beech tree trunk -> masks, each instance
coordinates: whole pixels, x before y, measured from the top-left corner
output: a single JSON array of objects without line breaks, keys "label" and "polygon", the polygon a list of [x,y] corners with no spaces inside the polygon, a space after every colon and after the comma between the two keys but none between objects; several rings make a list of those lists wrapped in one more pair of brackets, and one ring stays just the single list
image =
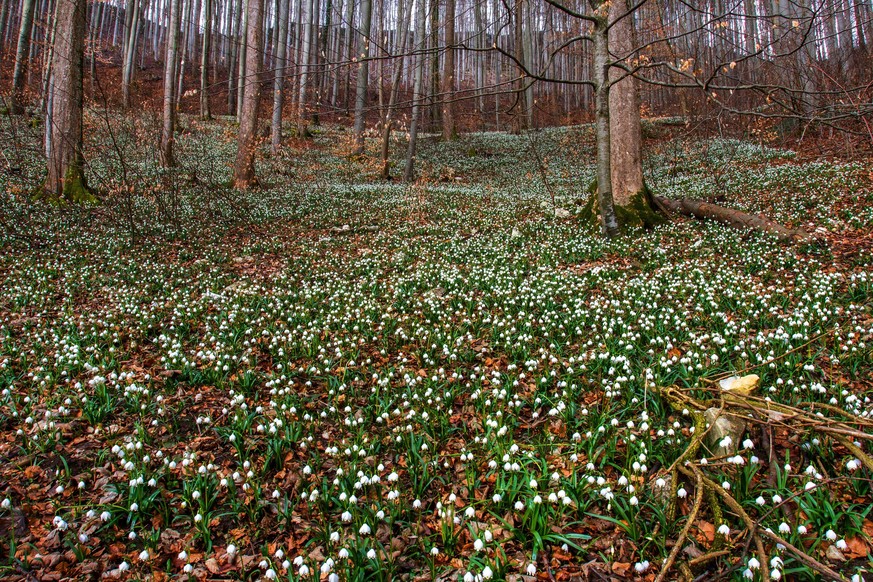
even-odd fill
[{"label": "beech tree trunk", "polygon": [[414,166],[416,155],[418,128],[421,114],[421,104],[424,98],[423,86],[423,78],[424,66],[426,57],[423,50],[426,44],[425,21],[425,9],[423,0],[419,0],[416,4],[417,10],[415,32],[415,46],[416,58],[413,93],[413,103],[409,136],[404,175],[404,181],[409,182],[414,179]]},{"label": "beech tree trunk", "polygon": [[274,62],[275,69],[273,110],[271,132],[271,147],[274,155],[278,152],[282,138],[282,113],[284,98],[285,68],[287,64],[286,56],[288,39],[288,14],[291,0],[279,0],[278,23],[278,37]]},{"label": "beech tree trunk", "polygon": [[358,54],[358,68],[354,119],[355,155],[363,154],[364,148],[365,109],[367,104],[367,93],[369,82],[369,50],[372,15],[372,0],[362,0],[361,11],[361,37]]},{"label": "beech tree trunk", "polygon": [[34,10],[36,4],[35,0],[24,0],[22,9],[13,75],[12,90],[12,106],[13,112],[19,112],[21,109],[21,94],[24,90],[25,76],[27,69],[27,65],[30,58],[30,42],[33,25]]},{"label": "beech tree trunk", "polygon": [[[645,187],[643,179],[641,143],[640,101],[636,78],[627,75],[623,69],[614,66],[610,70],[609,107],[610,135],[610,164],[611,186],[614,203],[622,207],[630,207],[633,198],[643,193]],[[613,0],[609,7],[611,27],[609,33],[609,50],[615,59],[623,59],[635,49],[633,15],[622,18],[627,12],[627,3],[623,0]]]},{"label": "beech tree trunk", "polygon": [[163,122],[161,141],[161,164],[165,167],[175,166],[173,152],[176,114],[177,86],[176,81],[180,31],[180,0],[169,0],[169,33],[167,37],[167,45],[165,54],[164,73]]},{"label": "beech tree trunk", "polygon": [[453,47],[455,43],[455,22],[456,0],[446,0],[445,25],[445,52],[442,94],[443,99],[442,120],[442,136],[444,140],[453,140],[456,136],[454,95],[455,83],[455,51]]},{"label": "beech tree trunk", "polygon": [[609,97],[610,88],[608,83],[610,62],[607,19],[605,15],[598,17],[594,27],[594,57],[593,78],[595,89],[596,172],[597,180],[597,201],[600,213],[602,230],[606,236],[613,237],[619,234],[619,226],[614,205],[611,182],[611,149]]},{"label": "beech tree trunk", "polygon": [[264,0],[248,0],[247,15],[248,22],[246,40],[246,75],[245,82],[242,86],[243,94],[239,120],[238,148],[234,171],[234,183],[237,188],[246,189],[256,183],[254,162],[257,137],[258,108],[260,96],[260,83],[261,55],[264,43],[263,27],[261,26]]},{"label": "beech tree trunk", "polygon": [[203,5],[204,32],[201,50],[200,87],[200,119],[207,120],[211,119],[208,89],[208,84],[210,55],[212,40],[212,4],[213,0],[204,0]]},{"label": "beech tree trunk", "polygon": [[130,10],[130,15],[128,29],[125,33],[125,49],[123,57],[122,82],[122,99],[124,108],[130,108],[130,86],[132,81],[136,52],[137,38],[141,20],[140,15],[140,4],[139,0],[130,0],[130,4],[126,6],[126,10]]},{"label": "beech tree trunk", "polygon": [[[390,91],[389,101],[383,124],[383,128],[381,155],[382,167],[381,178],[390,179],[389,150],[391,134],[393,129],[394,117],[400,84],[402,78],[404,57],[401,56],[396,65]],[[408,38],[409,19],[412,6],[412,0],[406,2],[400,0],[398,5],[400,36],[397,47],[397,52],[403,54],[406,49]]]},{"label": "beech tree trunk", "polygon": [[71,201],[85,201],[91,198],[86,188],[83,170],[82,144],[83,126],[83,88],[84,44],[86,21],[86,0],[58,0],[55,41],[52,63],[52,81],[50,85],[50,117],[46,122],[49,131],[48,148],[48,175],[45,185],[45,195],[57,199],[64,198]]}]

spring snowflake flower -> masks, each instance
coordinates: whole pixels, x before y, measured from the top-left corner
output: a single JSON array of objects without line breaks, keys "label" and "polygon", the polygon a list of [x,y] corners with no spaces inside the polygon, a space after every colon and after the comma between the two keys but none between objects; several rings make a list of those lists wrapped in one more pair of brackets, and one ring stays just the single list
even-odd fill
[{"label": "spring snowflake flower", "polygon": [[753,557],[749,559],[748,564],[748,568],[751,570],[755,570],[759,568],[760,566],[760,562],[755,558]]},{"label": "spring snowflake flower", "polygon": [[687,491],[683,488],[681,488],[677,490],[677,495],[679,498],[683,498],[683,499],[687,497]]},{"label": "spring snowflake flower", "polygon": [[231,544],[227,546],[226,551],[227,555],[232,557],[237,553],[237,549],[235,545]]},{"label": "spring snowflake flower", "polygon": [[365,523],[360,527],[359,532],[362,535],[368,535],[371,533],[371,529],[369,525]]},{"label": "spring snowflake flower", "polygon": [[529,563],[526,569],[527,574],[530,576],[534,576],[536,573],[537,569],[535,564],[533,563]]},{"label": "spring snowflake flower", "polygon": [[143,550],[139,555],[139,559],[143,561],[146,561],[150,558],[148,550]]},{"label": "spring snowflake flower", "polygon": [[834,542],[832,541],[836,541],[838,536],[837,535],[832,529],[828,529],[825,535],[828,540]]},{"label": "spring snowflake flower", "polygon": [[718,533],[724,536],[726,536],[730,534],[730,527],[726,524],[721,524],[718,529]]}]

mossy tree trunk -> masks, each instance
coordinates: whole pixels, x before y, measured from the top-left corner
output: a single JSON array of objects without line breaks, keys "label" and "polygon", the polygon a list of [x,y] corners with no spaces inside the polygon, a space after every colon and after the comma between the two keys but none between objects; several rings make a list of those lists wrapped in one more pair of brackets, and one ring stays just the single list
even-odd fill
[{"label": "mossy tree trunk", "polygon": [[606,236],[616,236],[622,228],[633,226],[652,226],[665,220],[656,209],[654,201],[645,184],[642,171],[640,101],[636,80],[628,74],[624,67],[614,66],[617,62],[630,65],[628,57],[635,48],[633,11],[625,0],[617,0],[612,2],[600,2],[595,6],[594,47],[594,67],[593,76],[595,99],[595,123],[597,147],[597,164],[596,181],[593,191],[596,195],[586,207],[582,217],[599,223]]},{"label": "mossy tree trunk", "polygon": [[49,198],[57,200],[64,199],[77,202],[88,201],[93,199],[86,186],[83,170],[82,143],[83,129],[83,88],[84,42],[86,19],[86,0],[58,0],[54,49],[52,55],[52,81],[50,85],[51,113],[46,122],[50,132],[48,142],[48,176],[44,187],[45,193]]}]

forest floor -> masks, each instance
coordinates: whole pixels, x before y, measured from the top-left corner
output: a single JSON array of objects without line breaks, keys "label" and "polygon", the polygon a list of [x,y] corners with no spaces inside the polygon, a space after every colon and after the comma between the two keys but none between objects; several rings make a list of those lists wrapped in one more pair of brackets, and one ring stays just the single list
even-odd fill
[{"label": "forest floor", "polygon": [[[808,230],[815,240],[794,244],[686,218],[609,241],[580,227],[575,217],[593,174],[593,133],[585,126],[512,135],[476,133],[447,144],[425,137],[417,164],[423,179],[411,186],[381,181],[373,158],[349,160],[350,132],[336,127],[318,128],[312,141],[291,141],[279,156],[259,159],[261,188],[243,194],[226,186],[235,149],[234,124],[183,119],[174,171],[157,165],[158,119],[110,117],[91,112],[88,121],[88,176],[103,202],[95,207],[51,206],[31,199],[42,178],[38,127],[3,125],[0,236],[0,578],[27,580],[93,579],[474,580],[655,580],[668,557],[674,568],[663,578],[808,580],[873,572],[873,465],[868,464],[873,433],[873,171],[868,163],[840,162],[742,141],[683,137],[681,129],[648,122],[646,174],[652,190],[667,197],[705,198]],[[734,375],[758,374],[739,433],[713,444],[699,420],[706,405],[727,410],[737,402],[719,396],[720,381]]]}]

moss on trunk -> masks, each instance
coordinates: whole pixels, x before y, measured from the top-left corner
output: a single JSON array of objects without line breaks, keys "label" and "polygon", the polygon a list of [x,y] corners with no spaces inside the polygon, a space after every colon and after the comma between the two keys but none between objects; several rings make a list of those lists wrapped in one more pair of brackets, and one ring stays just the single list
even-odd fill
[{"label": "moss on trunk", "polygon": [[[667,220],[656,208],[651,191],[646,184],[643,190],[632,196],[629,204],[623,205],[615,204],[615,209],[620,227],[623,231],[628,228],[637,227],[650,228],[663,223]],[[597,203],[597,181],[595,178],[589,186],[587,190],[589,196],[578,215],[580,224],[587,225],[591,230],[597,230],[602,227],[599,207]]]}]

